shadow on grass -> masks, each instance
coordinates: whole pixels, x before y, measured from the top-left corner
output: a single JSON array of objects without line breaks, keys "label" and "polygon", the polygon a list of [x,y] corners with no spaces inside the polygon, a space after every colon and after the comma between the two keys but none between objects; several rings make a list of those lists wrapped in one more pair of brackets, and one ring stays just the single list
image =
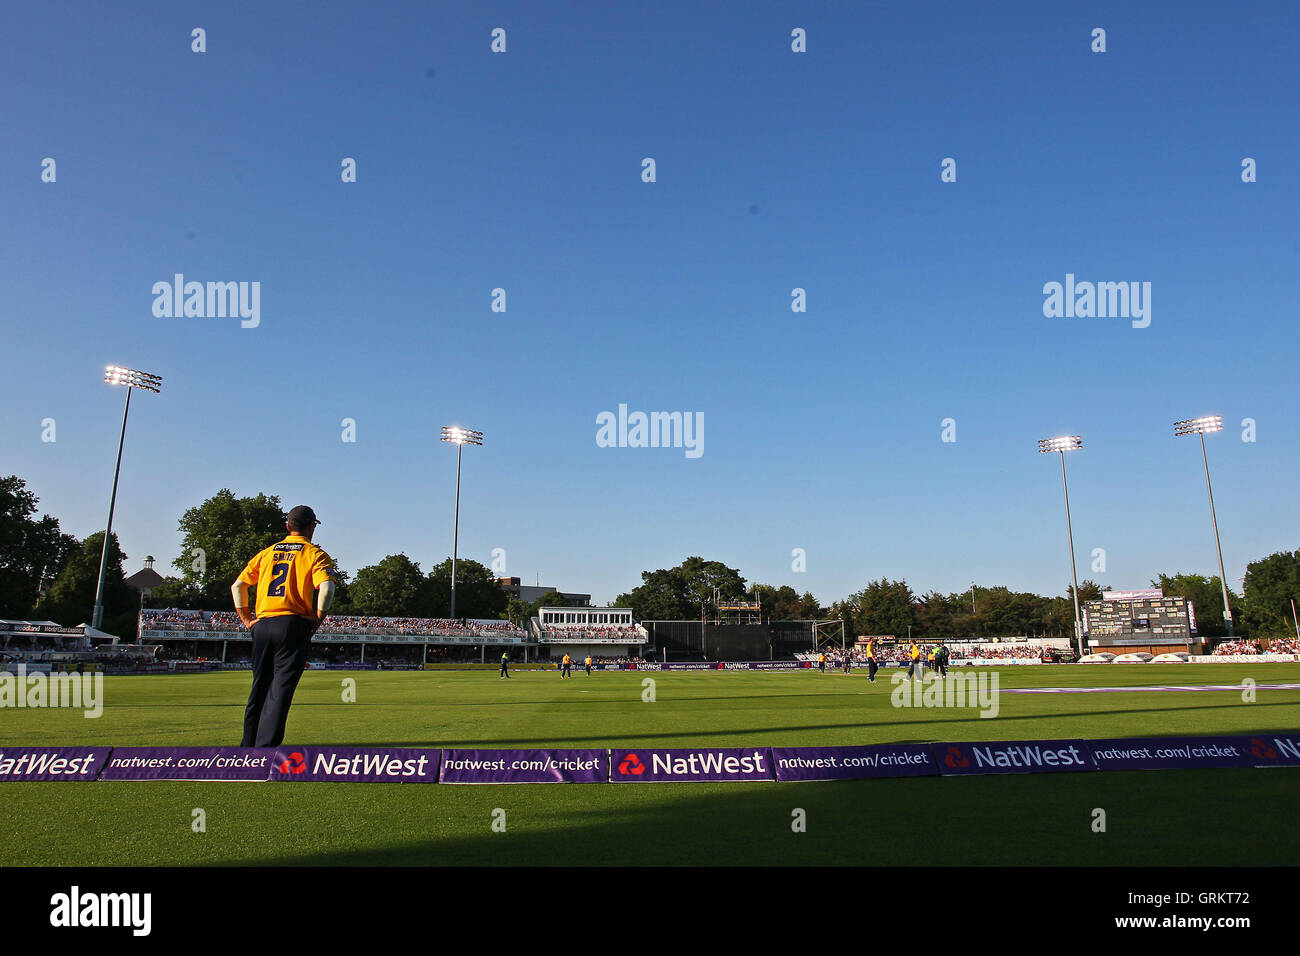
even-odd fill
[{"label": "shadow on grass", "polygon": [[[307,866],[797,866],[1034,866],[1275,865],[1294,862],[1298,841],[1258,814],[1215,814],[1213,827],[1205,825],[1205,806],[1229,806],[1244,796],[1255,806],[1278,806],[1295,785],[1283,772],[1226,770],[1024,775],[955,779],[929,778],[802,784],[612,784],[599,788],[571,784],[562,795],[547,787],[442,787],[430,794],[431,812],[458,813],[460,822],[451,836],[420,828],[416,820],[403,829],[415,832],[384,845],[346,850],[292,852],[230,861],[238,865]],[[1092,811],[1099,806],[1107,811],[1108,832],[1093,832]],[[494,807],[507,811],[507,831],[492,832],[490,822]],[[806,832],[791,829],[796,808],[805,814]]]},{"label": "shadow on grass", "polygon": [[[1083,717],[1095,720],[1117,716],[1156,713],[1234,709],[1247,705],[1237,704],[1207,705],[1167,708],[1132,708],[1121,710],[1015,715],[983,720],[973,716],[938,718],[933,720],[883,721],[736,728],[732,729],[714,728],[686,731],[649,732],[642,736],[623,734],[567,736],[562,730],[544,737],[468,738],[454,742],[426,739],[379,742],[366,740],[365,746],[382,747],[444,747],[511,748],[532,745],[545,749],[558,747],[569,748],[585,745],[624,746],[645,746],[640,742],[685,739],[715,739],[721,737],[758,737],[769,739],[772,734],[888,727],[913,730],[919,726],[932,725],[951,728],[954,723],[965,722],[981,730],[970,739],[993,740],[1019,739],[1000,730],[1012,722]],[[1267,708],[1297,708],[1293,702],[1251,703],[1251,713]],[[1157,732],[1138,734],[1126,731],[1113,736],[1173,736],[1187,732],[1178,728],[1169,733],[1163,728]],[[1224,735],[1236,735],[1275,732],[1259,726],[1248,729],[1227,730]],[[883,742],[937,742],[959,739],[947,734],[942,738],[911,738]],[[833,742],[839,747],[882,742],[877,740],[841,740]],[[295,745],[329,746],[339,743],[336,739],[317,744],[297,739]],[[950,708],[934,712],[953,715],[957,709]],[[1091,737],[1096,735],[1083,732],[1066,736]],[[1045,739],[1041,733],[1024,739]]]}]

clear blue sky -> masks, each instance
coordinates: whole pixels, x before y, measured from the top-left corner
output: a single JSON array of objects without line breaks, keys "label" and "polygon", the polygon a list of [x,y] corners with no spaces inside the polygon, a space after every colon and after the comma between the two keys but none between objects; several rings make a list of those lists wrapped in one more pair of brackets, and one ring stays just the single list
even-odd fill
[{"label": "clear blue sky", "polygon": [[[450,553],[455,451],[437,441],[440,424],[481,428],[487,444],[465,451],[459,553],[486,563],[502,547],[509,574],[608,600],[639,583],[639,573],[700,554],[833,602],[882,575],[949,592],[977,583],[1062,594],[1069,575],[1058,461],[1036,453],[1037,438],[1081,433],[1086,447],[1068,458],[1079,574],[1119,588],[1142,587],[1159,571],[1217,572],[1198,446],[1171,434],[1174,420],[1219,412],[1228,428],[1208,441],[1228,577],[1235,588],[1249,561],[1297,543],[1297,181],[1298,9],[1294,3],[540,3],[25,5],[8,10],[0,37],[5,147],[0,153],[0,285],[6,359],[0,473],[18,473],[66,529],[82,537],[104,526],[123,395],[101,382],[103,365],[118,362],[164,375],[164,393],[133,400],[115,526],[134,571],[149,552],[167,566],[179,551],[178,515],[223,487],[312,504],[325,522],[317,539],[349,572],[401,550],[426,567]],[[261,282],[261,327],[242,330],[237,319],[154,317],[152,285],[179,272],[191,280]],[[1115,318],[1044,318],[1042,286],[1073,272],[1079,280],[1151,282],[1151,327]],[[596,416],[619,407],[703,413],[705,452],[597,447]],[[507,53],[489,52],[492,28],[507,30]],[[340,182],[342,158],[357,159],[358,182]],[[944,157],[957,159],[957,183],[939,182]],[[1242,158],[1258,161],[1258,183],[1241,182]],[[807,29],[807,54],[789,50],[794,27]],[[207,53],[190,52],[192,28],[207,30]],[[1107,30],[1107,53],[1090,52],[1092,28]],[[657,183],[641,183],[642,158],[657,160]],[[506,289],[508,312],[489,311],[493,288]],[[808,312],[790,311],[793,288],[807,289]],[[57,183],[40,182],[43,158],[57,160]],[[341,442],[342,418],[356,419],[357,442]],[[1090,570],[1092,548],[1106,549],[1106,573]],[[1242,418],[1257,421],[1257,442],[1242,442]],[[807,572],[791,572],[792,549],[806,550]],[[56,420],[57,442],[40,441],[44,418]],[[946,417],[956,419],[957,442],[940,441]]]}]

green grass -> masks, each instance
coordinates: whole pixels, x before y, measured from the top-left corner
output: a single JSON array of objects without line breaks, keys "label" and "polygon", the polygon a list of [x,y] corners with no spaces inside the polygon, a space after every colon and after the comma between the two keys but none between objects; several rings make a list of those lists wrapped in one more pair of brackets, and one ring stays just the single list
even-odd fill
[{"label": "green grass", "polygon": [[[437,785],[126,782],[0,784],[0,865],[431,864],[1091,865],[1295,864],[1300,846],[1294,828],[1276,825],[1300,795],[1300,771],[1221,770],[888,780],[797,784],[534,785],[461,787]],[[1002,695],[997,719],[979,719],[976,711],[894,709],[887,669],[875,686],[859,674],[602,672],[561,682],[556,672],[520,672],[509,682],[478,672],[307,672],[289,719],[288,743],[424,747],[570,747],[807,746],[919,741],[1249,733],[1300,728],[1300,691],[1260,691],[1251,704],[1239,692]],[[71,710],[0,710],[0,745],[236,745],[250,674],[233,673],[107,678],[104,716],[92,721]],[[1110,665],[999,669],[1001,687],[1181,684],[1300,683],[1300,664],[1244,665]],[[1107,833],[1091,831],[1093,808],[1107,811]],[[791,812],[806,810],[807,833],[791,832]],[[191,811],[206,811],[207,833],[191,832]],[[342,703],[342,680],[355,679],[357,703]],[[656,702],[642,702],[642,679],[656,681]],[[506,833],[490,829],[495,808],[506,810]]]}]

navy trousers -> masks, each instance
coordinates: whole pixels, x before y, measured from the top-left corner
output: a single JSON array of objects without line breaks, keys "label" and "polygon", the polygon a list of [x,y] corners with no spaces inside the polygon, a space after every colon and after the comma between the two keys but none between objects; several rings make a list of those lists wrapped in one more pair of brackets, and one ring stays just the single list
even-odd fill
[{"label": "navy trousers", "polygon": [[245,714],[242,747],[275,747],[283,742],[288,714],[294,694],[308,659],[313,628],[307,619],[292,615],[284,615],[257,620],[252,635],[252,653],[253,683]]}]

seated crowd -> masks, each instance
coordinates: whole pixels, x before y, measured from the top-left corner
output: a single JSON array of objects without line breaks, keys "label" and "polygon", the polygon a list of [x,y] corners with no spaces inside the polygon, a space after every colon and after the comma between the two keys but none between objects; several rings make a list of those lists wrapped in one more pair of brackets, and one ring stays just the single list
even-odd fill
[{"label": "seated crowd", "polygon": [[1047,649],[1044,645],[1020,644],[1012,645],[1008,644],[998,644],[990,646],[956,646],[951,649],[953,658],[974,659],[1042,659]]},{"label": "seated crowd", "polygon": [[[425,635],[497,635],[523,637],[526,633],[510,621],[497,620],[407,618],[362,616],[328,616],[319,629],[319,633],[371,633]],[[140,612],[141,629],[181,630],[236,631],[244,629],[235,611],[202,612],[171,609],[145,609]]]},{"label": "seated crowd", "polygon": [[1240,655],[1256,655],[1261,653],[1258,641],[1251,639],[1220,642],[1212,651],[1213,656]]},{"label": "seated crowd", "polygon": [[1300,638],[1274,638],[1269,641],[1266,649],[1262,648],[1259,640],[1253,639],[1241,639],[1229,641],[1224,641],[1215,646],[1211,653],[1216,656],[1237,655],[1255,655],[1263,653],[1276,654],[1291,654],[1300,653]]},{"label": "seated crowd", "polygon": [[625,638],[638,643],[643,639],[638,625],[603,625],[593,626],[577,624],[575,625],[551,625],[543,628],[543,634],[550,638],[561,637],[567,640],[586,638],[599,639],[616,639]]},{"label": "seated crowd", "polygon": [[[978,644],[945,642],[951,660],[976,659],[1044,659],[1050,649],[1046,645],[1034,644],[1014,644],[985,642]],[[890,644],[875,644],[875,658],[880,663],[910,660],[910,644],[904,642]],[[820,651],[799,652],[794,656],[798,659],[816,663],[819,653],[824,653],[828,662],[843,663],[844,653],[838,646]],[[854,663],[867,661],[866,647],[862,645],[855,645],[847,650]],[[931,651],[938,644],[930,642],[918,642],[923,660],[927,660]]]}]

